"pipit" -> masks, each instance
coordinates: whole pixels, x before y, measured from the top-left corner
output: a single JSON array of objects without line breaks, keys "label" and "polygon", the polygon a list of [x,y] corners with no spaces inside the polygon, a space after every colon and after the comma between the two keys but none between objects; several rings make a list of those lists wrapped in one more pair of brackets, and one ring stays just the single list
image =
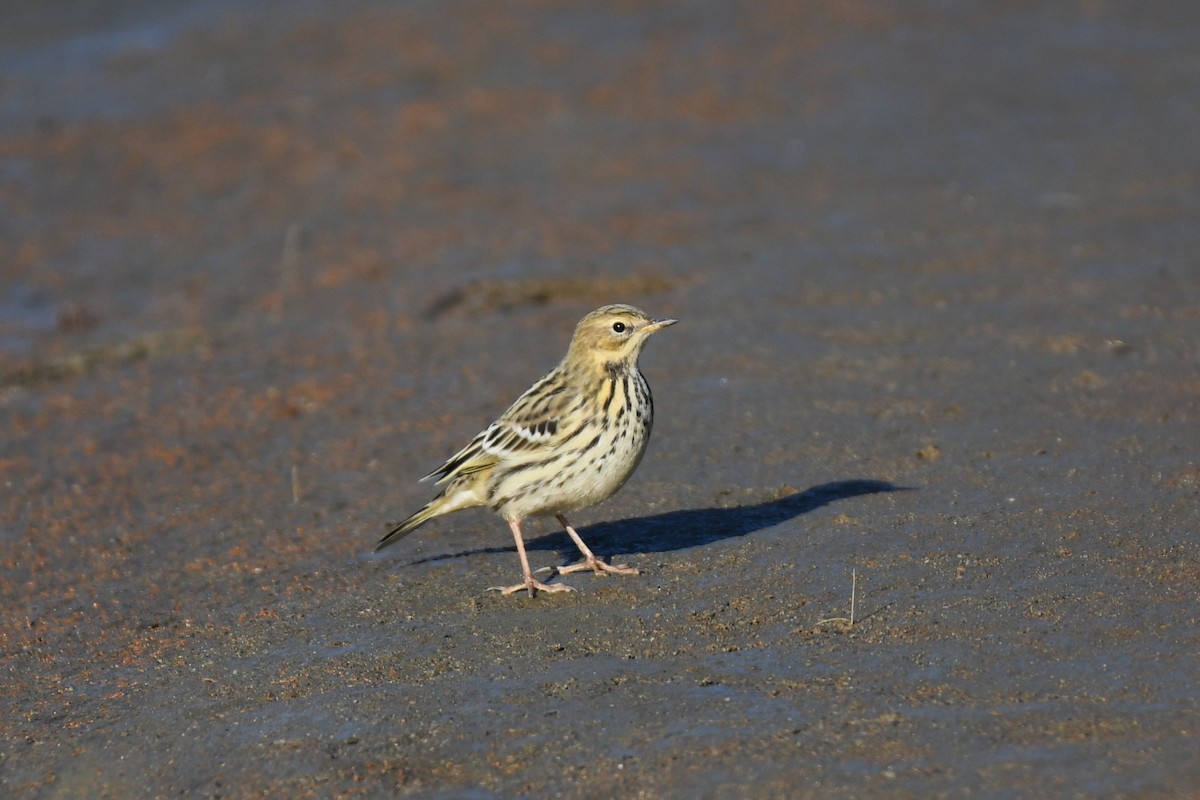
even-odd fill
[{"label": "pipit", "polygon": [[394,543],[432,518],[467,508],[486,507],[502,516],[509,524],[521,563],[523,582],[510,586],[490,588],[508,595],[526,588],[531,598],[537,591],[560,592],[573,590],[563,583],[546,584],[533,577],[519,525],[526,517],[554,514],[581,552],[584,561],[565,567],[542,568],[559,575],[585,570],[600,574],[637,574],[637,570],[626,565],[611,565],[594,555],[564,515],[596,504],[612,496],[629,478],[643,457],[652,427],[653,405],[650,388],[636,364],[649,335],[677,322],[673,319],[653,320],[637,308],[614,303],[587,314],[577,325],[566,356],[557,366],[525,392],[503,414],[433,472],[421,479],[446,485],[437,496],[379,540],[377,550]]}]

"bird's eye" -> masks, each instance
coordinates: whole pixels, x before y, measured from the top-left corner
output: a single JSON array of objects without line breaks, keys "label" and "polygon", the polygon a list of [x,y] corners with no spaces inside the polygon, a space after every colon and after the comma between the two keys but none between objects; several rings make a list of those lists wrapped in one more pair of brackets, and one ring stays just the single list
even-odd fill
[{"label": "bird's eye", "polygon": [[612,330],[617,333],[621,333],[625,332],[627,327],[625,323],[619,321],[612,324]]}]

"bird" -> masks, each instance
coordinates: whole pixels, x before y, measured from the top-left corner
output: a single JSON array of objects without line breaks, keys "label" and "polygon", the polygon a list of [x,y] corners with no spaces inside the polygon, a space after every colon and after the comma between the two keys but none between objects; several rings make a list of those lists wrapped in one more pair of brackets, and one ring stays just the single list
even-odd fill
[{"label": "bird", "polygon": [[565,357],[547,374],[531,386],[506,411],[436,469],[421,479],[445,487],[431,500],[380,538],[375,551],[393,544],[432,519],[464,509],[484,506],[507,520],[519,557],[524,578],[517,585],[488,587],[507,596],[526,589],[532,598],[540,591],[551,593],[574,591],[566,583],[544,583],[533,576],[524,543],[520,523],[532,516],[554,515],[584,557],[572,566],[539,568],[559,576],[590,569],[595,574],[636,575],[637,568],[607,563],[592,552],[566,518],[566,514],[596,505],[619,491],[638,466],[647,447],[653,421],[653,402],[650,388],[637,364],[649,336],[677,322],[673,319],[654,319],[631,305],[610,303],[586,315],[578,322]]}]

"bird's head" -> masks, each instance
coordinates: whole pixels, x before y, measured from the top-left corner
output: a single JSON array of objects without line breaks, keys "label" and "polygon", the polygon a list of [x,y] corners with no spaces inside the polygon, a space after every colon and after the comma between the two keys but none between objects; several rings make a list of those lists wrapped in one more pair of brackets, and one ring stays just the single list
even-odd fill
[{"label": "bird's head", "polygon": [[605,305],[588,314],[578,323],[570,347],[572,357],[602,364],[635,362],[649,336],[655,332],[675,323],[675,319],[653,320],[642,311],[632,306],[621,304]]}]

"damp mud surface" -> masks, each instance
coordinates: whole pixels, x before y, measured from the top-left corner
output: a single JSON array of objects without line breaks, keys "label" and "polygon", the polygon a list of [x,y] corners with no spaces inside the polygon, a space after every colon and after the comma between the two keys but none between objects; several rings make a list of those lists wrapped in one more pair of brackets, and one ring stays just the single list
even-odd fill
[{"label": "damp mud surface", "polygon": [[[18,2],[5,3],[0,59],[0,794],[16,798],[243,797],[1194,797],[1200,777],[1200,95],[1200,8],[1191,3],[632,2]],[[618,496],[571,519],[597,553],[640,568],[639,576],[568,575],[571,594],[501,597],[486,588],[516,581],[520,564],[504,521],[481,510],[441,518],[377,555],[375,540],[431,496],[418,479],[455,451],[561,357],[577,318],[605,302],[627,302],[681,322],[652,339],[641,361],[656,400],[655,432],[641,467]],[[569,564],[578,554],[552,519],[527,525],[533,567]]]}]

